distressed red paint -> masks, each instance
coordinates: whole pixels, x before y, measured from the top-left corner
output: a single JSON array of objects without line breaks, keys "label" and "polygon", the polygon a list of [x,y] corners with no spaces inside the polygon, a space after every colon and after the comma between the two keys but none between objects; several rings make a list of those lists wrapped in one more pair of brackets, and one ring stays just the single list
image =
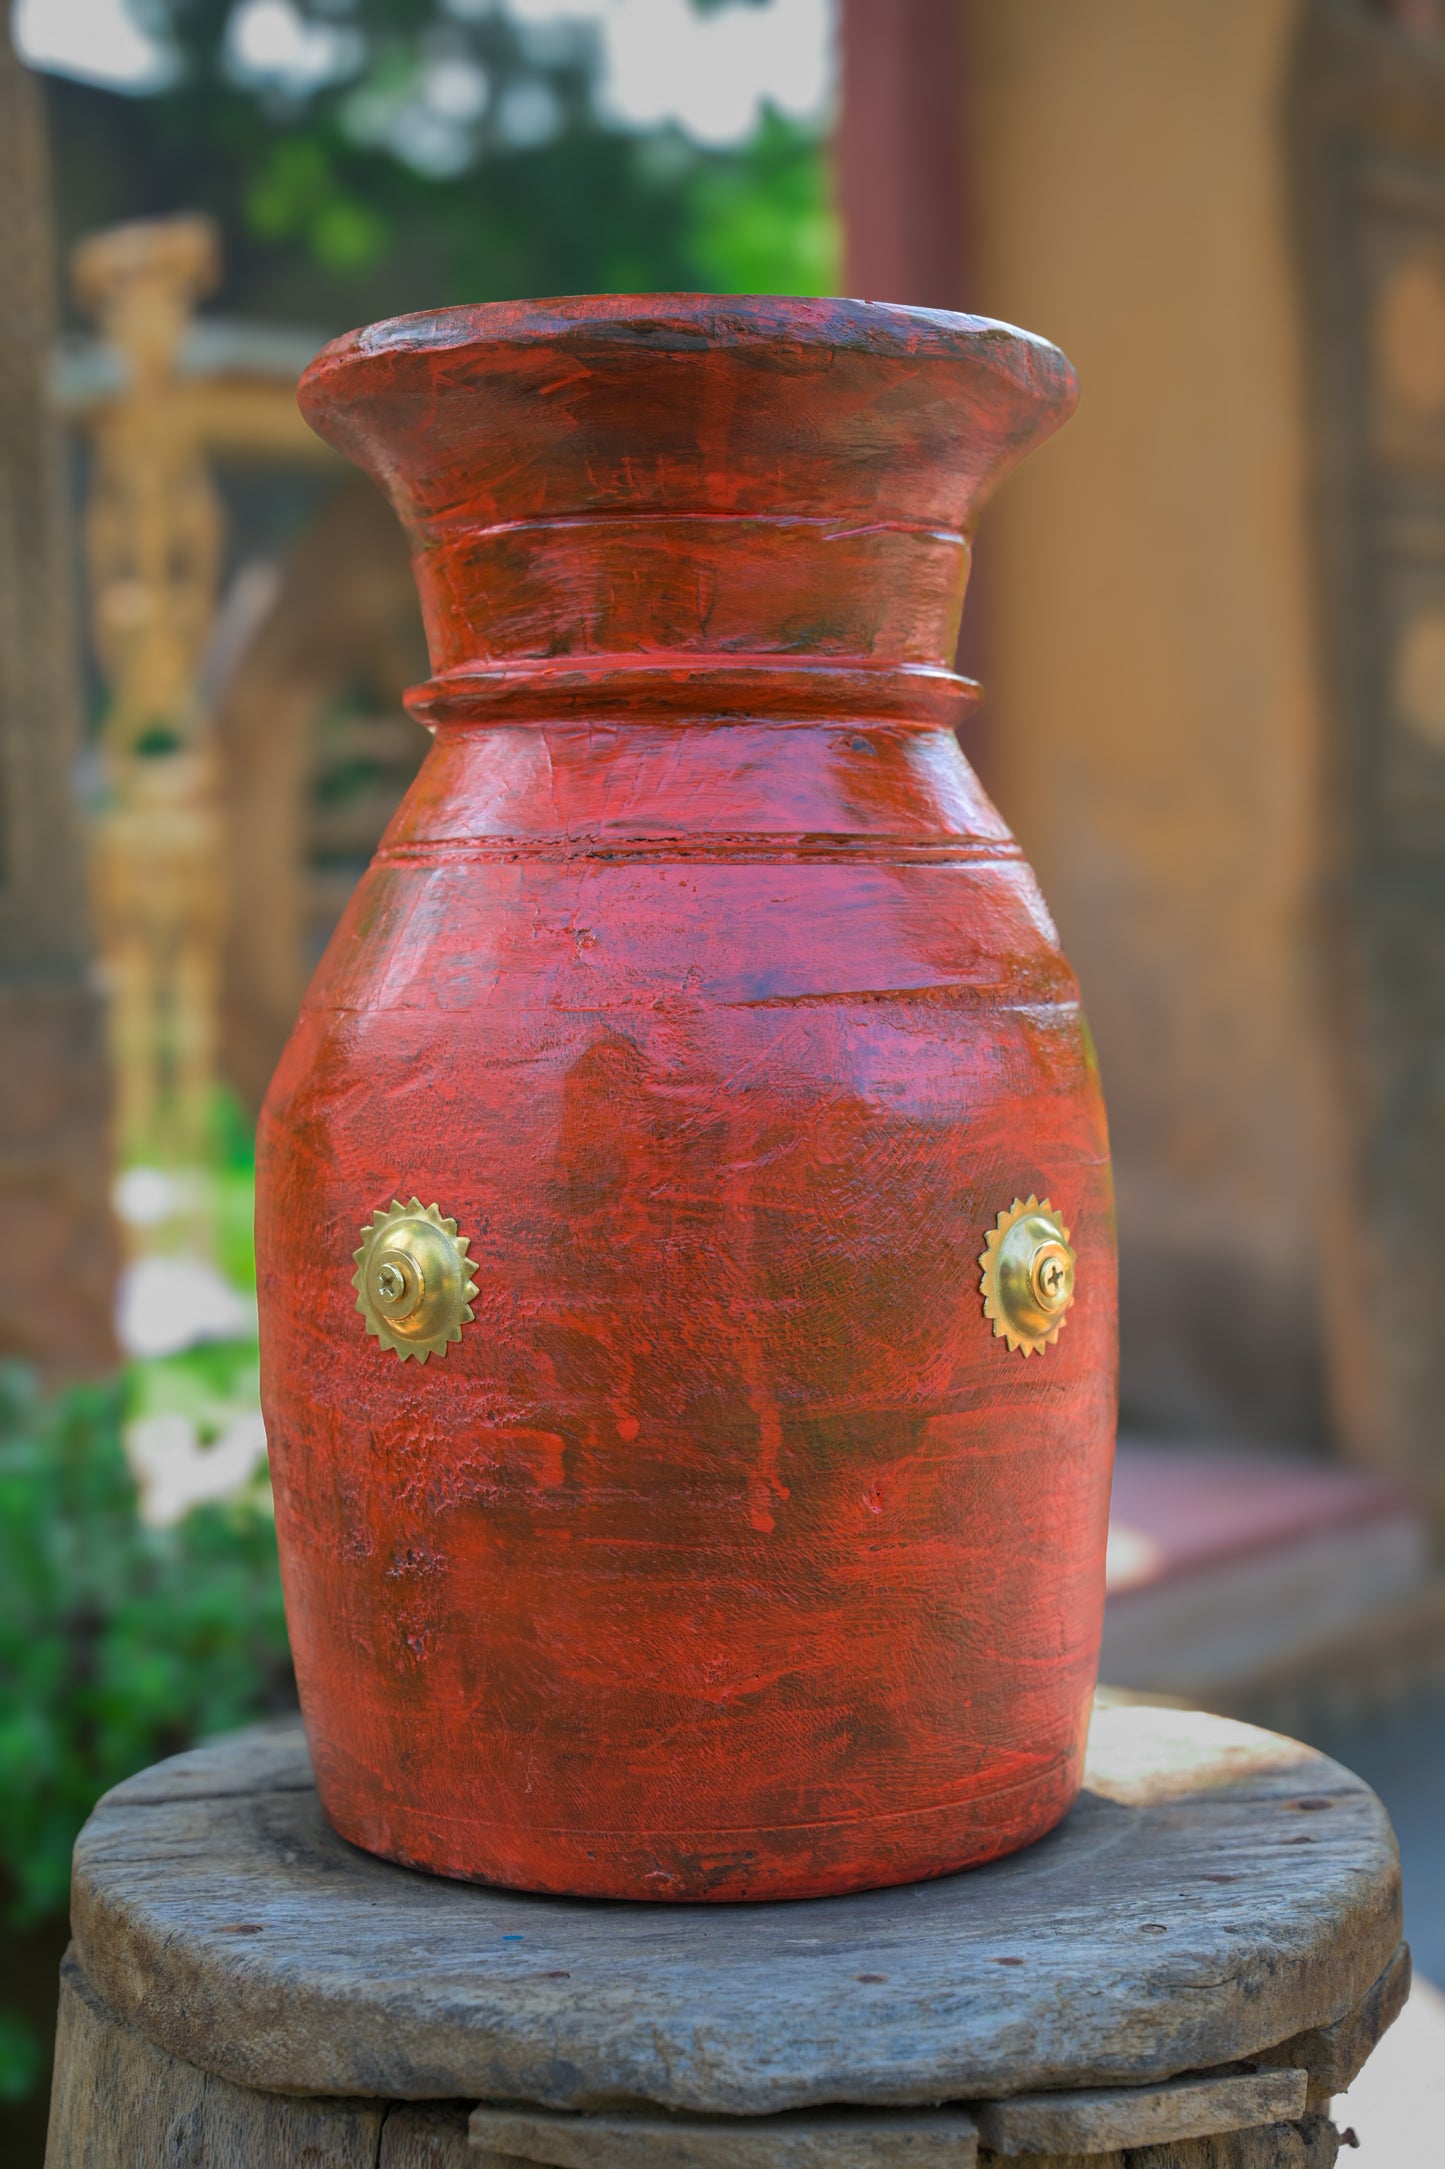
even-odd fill
[{"label": "distressed red paint", "polygon": [[[386,486],[412,535],[436,675],[412,700],[436,741],[318,971],[263,1114],[258,1213],[264,1392],[295,1665],[327,1813],[357,1844],[434,1870],[541,1890],[666,1899],[798,1897],[935,1875],[1012,1850],[1052,1827],[1076,1793],[1101,1615],[1115,1368],[1112,1211],[1103,1112],[1077,993],[1028,869],[959,753],[952,729],[971,690],[949,673],[975,512],[1001,473],[1069,412],[1074,380],[1054,348],[985,321],[851,303],[657,297],[478,307],[377,326],[327,348],[302,385],[308,418]],[[351,1254],[372,1211],[415,1193],[458,1219],[481,1293],[459,1343],[421,1367],[378,1347],[355,1308]],[[1057,1344],[1026,1361],[984,1320],[977,1259],[999,1210],[1034,1191],[1054,1200],[1078,1247],[1078,1297]]]}]

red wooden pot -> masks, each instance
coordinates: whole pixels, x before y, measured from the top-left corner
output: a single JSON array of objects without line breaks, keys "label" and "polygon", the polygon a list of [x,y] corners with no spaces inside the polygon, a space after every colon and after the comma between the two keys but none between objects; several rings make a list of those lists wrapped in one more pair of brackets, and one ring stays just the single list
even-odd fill
[{"label": "red wooden pot", "polygon": [[844,302],[645,297],[464,308],[375,326],[329,346],[302,383],[307,418],[384,484],[411,534],[436,676],[411,698],[436,740],[320,966],[262,1117],[258,1211],[264,1397],[296,1671],[327,1813],[358,1845],[443,1873],[547,1891],[670,1899],[806,1896],[936,1875],[1010,1851],[1050,1829],[1075,1797],[1099,1634],[1115,1376],[1114,1261],[1105,1121],[1078,994],[1027,866],[960,755],[953,731],[973,689],[950,673],[975,511],[1001,473],[1070,411],[1073,374],[1050,345],[987,321]]}]

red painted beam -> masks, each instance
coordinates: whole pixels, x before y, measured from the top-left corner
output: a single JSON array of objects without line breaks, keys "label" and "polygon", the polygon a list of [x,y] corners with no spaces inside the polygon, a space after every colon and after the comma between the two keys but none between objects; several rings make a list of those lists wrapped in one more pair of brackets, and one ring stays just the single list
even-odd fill
[{"label": "red painted beam", "polygon": [[847,291],[863,298],[945,309],[963,309],[970,304],[965,177],[963,163],[964,63],[963,0],[840,0],[842,94],[837,143]]}]

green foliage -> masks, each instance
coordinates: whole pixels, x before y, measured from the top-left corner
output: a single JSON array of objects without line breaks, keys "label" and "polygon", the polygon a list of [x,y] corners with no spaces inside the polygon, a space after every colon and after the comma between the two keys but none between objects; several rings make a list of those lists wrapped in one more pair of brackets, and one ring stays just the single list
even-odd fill
[{"label": "green foliage", "polygon": [[[290,1705],[292,1687],[272,1520],[257,1497],[197,1509],[176,1526],[155,1530],[142,1524],[120,1433],[137,1385],[118,1380],[45,1398],[22,1366],[0,1365],[0,1930],[19,1931],[66,1913],[71,1847],[99,1794],[139,1768],[195,1740]],[[142,1401],[232,1391],[238,1351],[213,1348],[150,1370]],[[0,2008],[0,2103],[21,2101],[32,2089],[44,2064],[44,2044],[19,2010]]]},{"label": "green foliage", "polygon": [[692,178],[692,247],[703,290],[725,293],[826,294],[836,290],[841,241],[826,162],[811,137],[769,111],[753,141],[737,157],[700,162]]},{"label": "green foliage", "polygon": [[309,78],[246,72],[229,41],[234,0],[131,0],[175,63],[170,84],[145,96],[124,97],[56,82],[50,85],[66,226],[72,232],[122,217],[208,210],[222,225],[228,281],[220,306],[332,325],[449,302],[590,291],[671,290],[822,292],[836,290],[838,243],[821,132],[771,113],[748,145],[705,149],[671,126],[635,132],[611,120],[599,100],[599,48],[594,26],[566,16],[538,25],[476,0],[296,0],[319,57]]},{"label": "green foliage", "polygon": [[[74,1388],[47,1400],[19,1366],[0,1368],[0,1875],[4,1921],[16,1928],[64,1911],[73,1838],[99,1794],[125,1776],[200,1736],[231,1728],[290,1701],[290,1673],[272,1521],[255,1502],[202,1507],[173,1528],[144,1527],[120,1437],[126,1396],[122,1383]],[[0,2091],[5,2083],[7,2037],[0,2030]]]},{"label": "green foliage", "polygon": [[0,2104],[21,2101],[32,2091],[39,2076],[43,2060],[43,2050],[33,2028],[16,2012],[0,2009]]},{"label": "green foliage", "polygon": [[256,1283],[254,1244],[255,1176],[254,1134],[245,1113],[234,1094],[224,1090],[217,1094],[214,1128],[213,1188],[217,1264],[227,1279],[239,1290],[254,1290]]},{"label": "green foliage", "polygon": [[127,1371],[126,1414],[136,1418],[160,1415],[182,1415],[192,1423],[200,1446],[214,1444],[240,1411],[259,1409],[259,1360],[255,1340],[207,1341],[173,1355],[132,1360]]},{"label": "green foliage", "polygon": [[252,234],[263,240],[285,243],[299,240],[323,270],[343,277],[369,269],[383,257],[391,237],[391,225],[377,207],[349,195],[344,178],[324,144],[309,136],[292,136],[275,143],[243,196],[243,209]]}]

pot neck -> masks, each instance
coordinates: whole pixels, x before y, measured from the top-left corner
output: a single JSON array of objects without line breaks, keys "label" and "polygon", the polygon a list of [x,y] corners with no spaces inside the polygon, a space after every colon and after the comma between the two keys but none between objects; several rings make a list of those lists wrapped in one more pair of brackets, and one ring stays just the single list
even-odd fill
[{"label": "pot neck", "polygon": [[853,302],[654,296],[498,305],[394,321],[334,342],[305,373],[299,396],[308,419],[386,489],[410,537],[435,678],[414,704],[432,722],[570,711],[573,703],[755,713],[779,718],[831,709],[926,721],[960,692],[951,674],[977,513],[1003,474],[1070,412],[1077,388],[1066,360],[1047,343],[988,320]]}]

